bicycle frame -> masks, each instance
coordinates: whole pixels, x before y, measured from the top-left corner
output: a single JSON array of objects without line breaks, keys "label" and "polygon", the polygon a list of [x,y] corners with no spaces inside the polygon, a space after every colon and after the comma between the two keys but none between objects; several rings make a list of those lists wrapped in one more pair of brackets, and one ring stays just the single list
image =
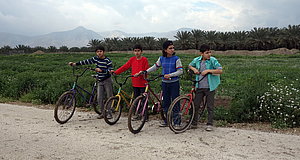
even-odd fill
[{"label": "bicycle frame", "polygon": [[[83,98],[85,103],[91,105],[93,102],[96,95],[95,95],[97,87],[97,81],[95,81],[92,87],[91,93],[82,87],[77,84],[78,82],[79,77],[83,76],[87,70],[89,70],[96,71],[92,68],[78,68],[85,70],[79,74],[76,74],[75,72],[76,68],[74,66],[73,69],[73,74],[76,78],[70,91],[74,92],[74,95],[78,93],[81,97],[82,98]],[[97,76],[95,75],[93,75],[91,76],[97,80]],[[87,96],[84,95],[86,94]]]},{"label": "bicycle frame", "polygon": [[[152,80],[146,79],[147,81],[145,91],[142,95],[146,97],[145,103],[144,104],[143,109],[141,114],[144,115],[146,108],[148,104],[149,98],[152,104],[155,104],[154,100],[158,100],[156,101],[160,104],[158,105],[161,106],[161,101],[160,99],[162,95],[161,93],[159,98],[158,96],[157,96],[151,88],[149,84],[149,82],[154,80],[162,76],[163,75],[160,75],[158,76],[154,79]],[[154,97],[153,99],[150,95],[154,96]],[[137,110],[138,112],[139,108],[138,106]],[[138,105],[139,106],[140,106],[140,101]]]},{"label": "bicycle frame", "polygon": [[[116,76],[115,79],[116,83],[119,84],[119,88],[117,94],[114,96],[120,97],[116,108],[115,110],[116,112],[119,108],[121,101],[122,100],[124,100],[128,108],[130,108],[128,107],[132,104],[133,100],[133,92],[130,97],[129,94],[127,94],[123,89],[122,91],[122,86],[126,83],[129,77],[134,77],[131,75],[129,76],[128,75],[123,83],[120,83],[118,82]],[[127,100],[130,99],[130,101]]]}]

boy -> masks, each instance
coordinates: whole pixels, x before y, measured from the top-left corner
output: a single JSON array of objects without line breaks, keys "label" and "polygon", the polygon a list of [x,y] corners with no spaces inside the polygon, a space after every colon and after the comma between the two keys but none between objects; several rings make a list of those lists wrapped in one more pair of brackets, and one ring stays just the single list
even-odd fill
[{"label": "boy", "polygon": [[[219,74],[222,74],[222,67],[216,58],[211,56],[210,46],[206,45],[201,45],[200,48],[200,56],[194,59],[189,65],[189,69],[191,69],[196,75],[197,73],[196,80],[200,80],[203,76],[204,77],[201,81],[196,84],[196,93],[194,101],[195,107],[195,115],[198,115],[200,105],[202,101],[204,96],[206,96],[207,104],[208,116],[208,120],[207,124],[206,131],[211,131],[213,130],[212,125],[213,127],[213,118],[214,98],[215,90],[218,86],[220,83],[220,78]],[[196,116],[193,120],[191,128],[197,128],[198,116]],[[209,74],[206,76],[204,75]]]},{"label": "boy", "polygon": [[[97,56],[92,57],[92,58],[80,61],[76,63],[72,62],[69,62],[69,65],[72,66],[87,65],[92,64],[96,64],[96,68],[95,70],[97,73],[98,83],[97,92],[97,96],[98,104],[100,105],[101,111],[103,113],[104,109],[104,92],[106,92],[106,98],[113,96],[113,91],[111,75],[110,73],[113,69],[111,60],[107,57],[105,55],[105,50],[103,46],[100,46],[95,49],[95,52]],[[101,114],[99,117],[99,118],[103,118],[103,114]]]},{"label": "boy", "polygon": [[[142,46],[137,44],[138,45],[135,45],[133,49],[133,54],[134,52],[135,56],[130,58],[126,63],[114,72],[116,75],[120,74],[125,71],[131,68],[131,75],[134,75],[140,72],[149,68],[148,60],[147,58],[142,56],[142,52],[143,52]],[[145,90],[145,83],[147,83],[145,79],[144,80],[143,75],[138,76],[132,77],[132,84],[134,92],[134,98],[135,98],[142,94]]]}]

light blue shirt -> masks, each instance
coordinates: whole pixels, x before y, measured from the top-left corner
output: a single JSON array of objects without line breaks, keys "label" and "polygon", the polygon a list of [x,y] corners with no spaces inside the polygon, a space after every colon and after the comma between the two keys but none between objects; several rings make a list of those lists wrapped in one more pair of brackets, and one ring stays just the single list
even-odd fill
[{"label": "light blue shirt", "polygon": [[[216,75],[208,74],[208,80],[210,91],[212,91],[216,89],[220,83],[220,76]],[[216,58],[211,56],[210,59],[205,61],[206,67],[206,69],[222,69],[222,67],[221,65]],[[200,71],[201,66],[202,56],[200,56],[195,58],[194,58],[192,62],[189,65],[193,67],[194,67]],[[199,80],[199,75],[196,76],[196,81]],[[199,88],[198,83],[196,84],[196,88]]]}]

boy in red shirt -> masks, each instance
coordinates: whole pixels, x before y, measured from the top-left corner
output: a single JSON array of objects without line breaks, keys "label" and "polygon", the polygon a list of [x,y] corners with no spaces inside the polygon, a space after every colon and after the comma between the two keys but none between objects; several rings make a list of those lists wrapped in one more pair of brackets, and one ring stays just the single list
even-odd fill
[{"label": "boy in red shirt", "polygon": [[[147,58],[142,56],[142,52],[143,52],[142,46],[137,44],[137,45],[134,46],[133,51],[135,55],[135,56],[130,58],[124,65],[119,68],[114,72],[116,75],[120,74],[125,71],[131,68],[131,75],[134,75],[140,72],[141,71],[147,70],[149,67],[148,60]],[[132,84],[134,91],[134,98],[135,98],[140,95],[145,91],[145,85],[146,81],[143,77],[143,75],[139,75],[141,76],[133,77],[132,78]]]}]

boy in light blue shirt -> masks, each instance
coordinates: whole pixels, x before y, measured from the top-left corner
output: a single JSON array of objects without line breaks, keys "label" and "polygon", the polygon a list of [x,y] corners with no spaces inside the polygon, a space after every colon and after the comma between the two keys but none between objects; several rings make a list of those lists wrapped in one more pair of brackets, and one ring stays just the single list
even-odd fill
[{"label": "boy in light blue shirt", "polygon": [[[195,109],[195,115],[198,115],[199,111],[200,105],[202,102],[204,96],[206,96],[207,107],[208,113],[208,120],[206,129],[207,131],[211,131],[213,130],[212,125],[213,127],[213,118],[214,100],[215,90],[218,86],[220,83],[220,76],[218,75],[222,74],[222,67],[216,58],[211,56],[210,46],[206,45],[201,45],[200,48],[200,56],[194,59],[189,65],[189,69],[191,69],[196,75],[197,73],[196,80],[198,80],[202,79],[201,81],[196,84],[196,93],[194,101]],[[193,120],[191,128],[197,128],[198,116],[195,116]]]}]

